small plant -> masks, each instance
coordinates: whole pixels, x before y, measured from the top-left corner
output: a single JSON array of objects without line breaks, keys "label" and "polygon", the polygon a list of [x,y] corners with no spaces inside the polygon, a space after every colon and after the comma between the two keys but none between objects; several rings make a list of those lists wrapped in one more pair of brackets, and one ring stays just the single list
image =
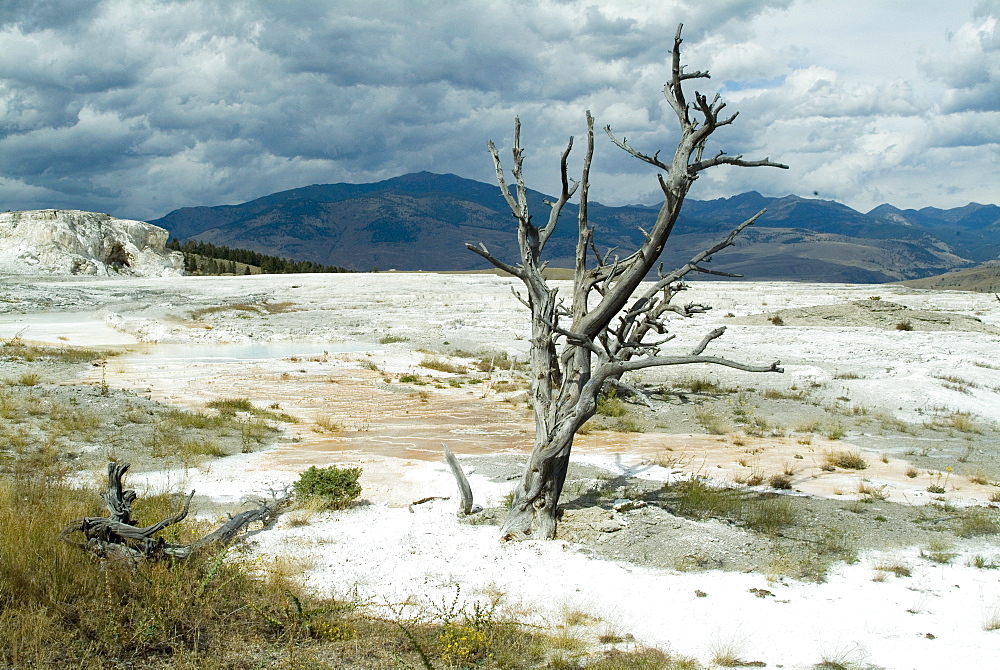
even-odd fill
[{"label": "small plant", "polygon": [[846,430],[843,425],[838,423],[826,427],[825,434],[828,440],[835,441],[840,440],[846,436]]},{"label": "small plant", "polygon": [[981,471],[977,471],[969,476],[968,479],[970,483],[985,486],[990,484],[990,481],[986,474]]},{"label": "small plant", "polygon": [[797,518],[796,512],[790,500],[785,496],[774,497],[758,499],[749,504],[746,513],[745,521],[748,527],[763,533],[773,534],[785,527],[794,524]]},{"label": "small plant", "polygon": [[462,667],[469,667],[484,659],[487,655],[487,640],[484,632],[468,625],[461,625],[451,624],[444,627],[438,638],[441,650],[440,654],[441,660],[450,666],[455,665]]},{"label": "small plant", "polygon": [[950,563],[958,555],[953,550],[952,546],[943,540],[936,539],[931,541],[928,547],[920,550],[920,556],[935,563],[944,564]]},{"label": "small plant", "polygon": [[1000,568],[1000,564],[997,563],[995,558],[991,560],[982,555],[976,554],[967,563],[968,567],[973,567],[979,569],[996,569]]},{"label": "small plant", "polygon": [[786,391],[778,389],[768,389],[764,391],[763,396],[764,398],[774,400],[781,400],[785,399],[790,400],[800,400],[804,398],[807,392],[803,390],[796,390],[794,387],[790,390]]},{"label": "small plant", "polygon": [[849,563],[853,563],[857,561],[858,552],[857,547],[852,539],[843,533],[831,528],[826,528],[816,540],[815,547],[817,555],[821,557],[832,558]]},{"label": "small plant", "polygon": [[262,310],[257,306],[245,304],[232,304],[224,305],[212,306],[189,311],[189,319],[196,320],[200,319],[204,316],[229,311],[239,312],[246,316],[262,314]]},{"label": "small plant", "polygon": [[789,475],[783,473],[781,474],[776,474],[771,476],[769,480],[769,484],[771,488],[785,490],[793,488],[791,478]]},{"label": "small plant", "polygon": [[41,374],[37,372],[24,372],[11,382],[12,385],[23,386],[36,386],[41,382],[42,378]]},{"label": "small plant", "polygon": [[619,397],[615,389],[611,388],[607,393],[599,397],[597,401],[597,413],[601,415],[612,417],[622,417],[628,412],[625,404]]},{"label": "small plant", "polygon": [[743,659],[743,645],[736,639],[724,642],[718,640],[712,647],[712,663],[718,666],[726,668],[745,667],[762,667],[759,662],[749,662]]},{"label": "small plant", "polygon": [[910,566],[901,562],[889,562],[885,563],[875,564],[874,569],[883,573],[893,573],[897,578],[908,577],[912,576],[912,570]]},{"label": "small plant", "polygon": [[292,485],[296,495],[313,503],[319,504],[326,509],[343,509],[360,496],[362,489],[358,481],[362,471],[361,467],[353,468],[341,468],[337,466],[331,466],[321,469],[312,465],[308,470],[300,474],[299,479]]},{"label": "small plant", "polygon": [[913,326],[910,320],[905,319],[900,321],[895,324],[895,329],[901,331],[913,331]]},{"label": "small plant", "polygon": [[419,377],[415,375],[411,374],[402,375],[398,380],[402,383],[414,383],[419,381]]},{"label": "small plant", "polygon": [[390,344],[404,342],[409,341],[407,337],[390,334],[386,334],[378,340],[379,344]]},{"label": "small plant", "polygon": [[215,409],[222,414],[233,414],[240,412],[253,413],[255,408],[248,398],[230,398],[226,399],[221,399],[208,402],[206,406],[210,408]]},{"label": "small plant", "polygon": [[344,431],[344,424],[326,415],[322,415],[315,418],[314,421],[313,431],[319,433],[330,433],[338,435]]},{"label": "small plant", "polygon": [[727,427],[723,419],[716,413],[710,409],[703,407],[698,407],[695,412],[695,419],[709,434],[720,435],[727,433]]},{"label": "small plant", "polygon": [[960,432],[971,433],[976,432],[975,426],[970,412],[960,411],[955,411],[948,417],[948,425],[956,430]]},{"label": "small plant", "polygon": [[[678,380],[674,385],[674,387],[687,390],[692,393],[699,394],[723,394],[734,393],[738,391],[736,388],[724,387],[716,381],[712,379],[700,377],[688,377]],[[665,393],[670,390],[666,387],[662,387],[660,393]]]},{"label": "small plant", "polygon": [[867,468],[867,463],[857,450],[839,450],[827,452],[824,457],[824,463],[831,470],[837,468],[856,470],[862,470]]},{"label": "small plant", "polygon": [[776,326],[780,326],[784,325],[784,321],[780,315],[773,315],[768,319],[772,324]]},{"label": "small plant", "polygon": [[751,487],[758,486],[764,482],[764,474],[758,468],[752,468],[749,474],[734,476],[734,481],[741,484]]},{"label": "small plant", "polygon": [[463,366],[457,365],[439,357],[426,357],[421,361],[420,366],[426,368],[442,372],[454,374],[465,374],[468,370]]},{"label": "small plant", "polygon": [[931,493],[940,494],[946,493],[946,488],[951,476],[952,469],[949,465],[946,469],[948,474],[943,473],[939,471],[931,475],[934,481],[928,486],[926,490]]},{"label": "small plant", "polygon": [[993,631],[1000,630],[1000,605],[993,607],[992,611],[984,615],[983,630],[988,632]]},{"label": "small plant", "polygon": [[1000,524],[996,514],[992,514],[990,510],[984,508],[974,507],[967,510],[961,517],[957,534],[962,537],[968,537],[984,535],[988,535],[1000,533]]},{"label": "small plant", "polygon": [[861,496],[861,502],[869,503],[873,502],[886,500],[888,498],[887,485],[876,486],[865,480],[859,482],[857,493]]},{"label": "small plant", "polygon": [[905,472],[905,475],[909,478],[913,479],[919,476],[919,471],[915,468],[913,466],[909,466]]}]

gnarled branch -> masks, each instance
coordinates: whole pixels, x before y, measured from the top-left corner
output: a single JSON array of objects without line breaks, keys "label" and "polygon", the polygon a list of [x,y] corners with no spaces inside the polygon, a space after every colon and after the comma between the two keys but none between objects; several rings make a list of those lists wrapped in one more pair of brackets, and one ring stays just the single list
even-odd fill
[{"label": "gnarled branch", "polygon": [[[136,498],[135,491],[124,489],[123,478],[131,464],[111,462],[108,466],[108,482],[106,490],[102,495],[111,515],[107,517],[88,517],[76,520],[66,525],[59,535],[59,539],[83,548],[102,558],[128,559],[132,561],[170,557],[176,559],[183,559],[198,551],[209,547],[229,544],[254,521],[269,522],[289,500],[288,496],[273,496],[271,501],[236,515],[218,529],[189,545],[172,544],[153,536],[169,526],[180,522],[187,517],[194,491],[187,496],[181,509],[175,514],[152,525],[141,527],[131,515],[131,506]],[[79,543],[70,538],[79,531],[85,540]]]}]

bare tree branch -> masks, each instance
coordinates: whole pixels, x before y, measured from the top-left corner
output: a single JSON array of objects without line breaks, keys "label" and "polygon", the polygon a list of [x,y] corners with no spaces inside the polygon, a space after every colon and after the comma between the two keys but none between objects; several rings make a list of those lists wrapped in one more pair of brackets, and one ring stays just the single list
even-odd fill
[{"label": "bare tree branch", "polygon": [[[76,520],[65,526],[59,535],[60,539],[88,550],[100,557],[132,560],[167,558],[182,559],[209,546],[230,544],[253,521],[270,521],[288,501],[288,496],[274,498],[271,502],[238,514],[218,529],[189,545],[170,544],[154,535],[169,526],[180,522],[187,517],[194,491],[187,496],[181,509],[175,514],[152,525],[140,527],[131,516],[131,504],[135,499],[135,492],[123,488],[122,480],[130,464],[111,462],[108,466],[108,486],[102,496],[111,514],[107,517],[88,517]],[[85,542],[75,542],[69,538],[76,532],[83,533]]]},{"label": "bare tree branch", "polygon": [[466,248],[471,251],[479,255],[491,263],[496,267],[516,277],[522,278],[523,274],[522,269],[511,265],[500,260],[491,254],[482,243],[478,247],[470,243],[466,243]]}]

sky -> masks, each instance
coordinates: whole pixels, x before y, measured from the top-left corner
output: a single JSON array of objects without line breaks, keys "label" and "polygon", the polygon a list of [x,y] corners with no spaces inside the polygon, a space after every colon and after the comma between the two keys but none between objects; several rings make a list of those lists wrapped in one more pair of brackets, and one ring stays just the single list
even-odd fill
[{"label": "sky", "polygon": [[[371,182],[425,169],[494,183],[495,173],[485,145],[492,138],[508,161],[514,117],[520,116],[528,186],[551,194],[558,189],[558,158],[570,135],[577,136],[576,173],[587,110],[642,152],[671,156],[678,137],[677,120],[662,96],[676,26],[684,22],[683,56],[689,70],[709,70],[712,79],[695,81],[691,88],[720,96],[740,117],[715,133],[711,150],[787,163],[791,169],[722,167],[703,172],[689,196],[712,200],[754,190],[769,196],[796,195],[836,200],[864,212],[886,202],[901,208],[956,207],[972,202],[1000,204],[1000,0],[333,0],[4,0],[0,7],[0,210],[59,208],[107,212],[119,217],[151,220],[180,207],[231,204],[314,183]],[[662,201],[654,168],[628,156],[599,133],[591,175],[591,198],[608,205]]]}]

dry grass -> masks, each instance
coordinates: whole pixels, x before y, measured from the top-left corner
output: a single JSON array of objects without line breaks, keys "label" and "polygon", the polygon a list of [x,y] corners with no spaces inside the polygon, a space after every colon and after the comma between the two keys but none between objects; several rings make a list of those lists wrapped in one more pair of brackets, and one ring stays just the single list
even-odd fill
[{"label": "dry grass", "polygon": [[908,564],[898,561],[888,561],[877,563],[874,567],[875,570],[883,573],[893,573],[897,578],[910,577],[912,573],[912,569]]},{"label": "dry grass", "polygon": [[859,452],[855,450],[837,450],[824,453],[824,462],[823,469],[827,469],[832,470],[838,468],[854,470],[861,470],[866,469],[868,465]]},{"label": "dry grass", "polygon": [[888,499],[887,485],[878,486],[873,484],[867,480],[861,480],[858,484],[857,493],[861,496],[860,500],[863,502],[874,502]]},{"label": "dry grass", "polygon": [[1000,533],[1000,514],[993,510],[981,507],[972,507],[965,511],[961,516],[957,533],[960,537],[969,537],[995,534]]},{"label": "dry grass", "polygon": [[716,641],[711,647],[712,657],[712,663],[718,666],[726,668],[741,667],[746,667],[747,663],[743,658],[744,654],[744,646],[741,641],[734,639]]},{"label": "dry grass", "polygon": [[984,631],[993,631],[1000,630],[1000,605],[996,605],[985,613],[982,627]]},{"label": "dry grass", "polygon": [[704,407],[698,407],[695,411],[695,419],[709,434],[718,435],[726,434],[730,430],[730,426],[724,419],[711,409]]},{"label": "dry grass", "polygon": [[[474,667],[486,669],[555,667],[548,660],[560,654],[576,668],[586,651],[562,631],[547,632],[523,627],[497,605],[456,602],[448,607],[394,619],[370,615],[363,601],[309,597],[296,582],[296,567],[286,563],[260,564],[227,559],[224,554],[206,555],[175,563],[151,562],[120,570],[108,569],[77,547],[52,540],[52,524],[82,517],[103,515],[98,492],[58,485],[0,480],[0,667],[149,668],[249,668]],[[656,650],[641,648],[628,651],[605,651],[586,667],[610,670],[632,668],[697,669],[697,663]],[[160,519],[174,510],[177,501],[165,494],[138,499],[135,514],[142,521]],[[170,527],[170,541],[189,542],[209,529],[186,523]],[[24,551],[24,547],[45,547],[45,551]]]},{"label": "dry grass", "polygon": [[781,473],[772,475],[769,480],[769,486],[774,489],[787,490],[792,488],[792,480],[790,475],[785,473]]},{"label": "dry grass", "polygon": [[419,365],[425,368],[452,374],[465,374],[469,371],[466,367],[452,363],[444,358],[435,356],[431,357],[424,357]]},{"label": "dry grass", "polygon": [[332,418],[326,415],[319,415],[314,418],[313,423],[313,431],[319,433],[327,433],[337,435],[341,434],[345,428],[343,423]]},{"label": "dry grass", "polygon": [[796,522],[797,514],[789,499],[773,494],[756,494],[735,488],[714,486],[698,477],[666,486],[661,490],[665,500],[679,515],[696,519],[719,518],[735,521],[760,532],[772,534]]},{"label": "dry grass", "polygon": [[218,305],[196,309],[188,312],[188,317],[193,320],[198,320],[205,316],[225,312],[237,312],[247,314],[259,315],[263,313],[262,309],[255,305],[241,304]]},{"label": "dry grass", "polygon": [[26,343],[18,336],[4,340],[0,340],[0,359],[11,361],[32,362],[41,361],[46,362],[85,363],[114,356],[118,353],[110,350],[100,350],[84,347],[36,345]]}]

